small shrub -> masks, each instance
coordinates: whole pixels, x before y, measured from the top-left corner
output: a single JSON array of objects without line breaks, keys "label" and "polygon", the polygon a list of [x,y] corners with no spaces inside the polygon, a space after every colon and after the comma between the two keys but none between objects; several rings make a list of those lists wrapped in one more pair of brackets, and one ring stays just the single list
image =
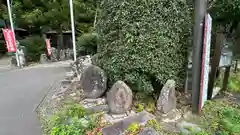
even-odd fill
[{"label": "small shrub", "polygon": [[161,131],[161,127],[159,123],[155,120],[150,120],[148,121],[146,126],[149,127],[153,128],[154,129],[159,132]]},{"label": "small shrub", "polygon": [[142,112],[144,109],[144,105],[140,104],[137,104],[136,107],[137,108],[136,112]]},{"label": "small shrub", "polygon": [[93,117],[86,118],[88,117],[84,117],[86,114],[86,112],[84,108],[78,104],[71,104],[73,105],[68,105],[54,114],[50,120],[49,123],[49,130],[47,134],[54,135],[82,135],[86,134],[86,132],[90,131],[97,127],[97,124],[96,119],[91,118]]},{"label": "small shrub", "polygon": [[130,125],[129,126],[124,134],[125,135],[135,135],[139,134],[143,127],[139,124],[137,123],[133,123]]},{"label": "small shrub", "polygon": [[25,39],[20,41],[20,45],[25,46],[26,52],[26,58],[28,62],[35,62],[39,61],[40,57],[40,55],[46,52],[45,42],[43,38],[39,36],[30,36]]},{"label": "small shrub", "polygon": [[97,53],[97,47],[98,35],[95,33],[87,33],[85,34],[84,34],[80,37],[77,39],[77,52],[78,56],[87,55],[92,55],[96,53]]}]

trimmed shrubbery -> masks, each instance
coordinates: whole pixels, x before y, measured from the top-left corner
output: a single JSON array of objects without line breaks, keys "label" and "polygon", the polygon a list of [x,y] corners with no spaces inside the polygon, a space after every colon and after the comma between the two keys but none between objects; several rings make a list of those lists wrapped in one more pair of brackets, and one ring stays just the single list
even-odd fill
[{"label": "trimmed shrubbery", "polygon": [[77,52],[78,56],[87,55],[92,55],[96,53],[97,51],[97,47],[98,35],[95,33],[87,33],[85,34],[84,34],[80,37],[77,39]]},{"label": "trimmed shrubbery", "polygon": [[46,52],[45,42],[43,38],[39,36],[30,36],[25,39],[20,41],[20,45],[23,46],[25,46],[26,52],[26,58],[28,62],[35,62],[39,61],[40,57],[40,55]]},{"label": "trimmed shrubbery", "polygon": [[97,62],[100,67],[104,69],[107,73],[111,84],[118,80],[122,80],[129,84],[133,90],[142,91],[150,94],[168,79],[175,79],[180,87],[183,83],[185,78],[185,72],[187,64],[187,50],[191,43],[189,39],[192,31],[192,20],[191,13],[192,9],[188,5],[186,0],[177,0],[173,1],[165,0],[124,0],[103,0],[100,6],[100,11],[97,26],[97,30],[100,37],[100,42],[98,48],[98,58]]}]

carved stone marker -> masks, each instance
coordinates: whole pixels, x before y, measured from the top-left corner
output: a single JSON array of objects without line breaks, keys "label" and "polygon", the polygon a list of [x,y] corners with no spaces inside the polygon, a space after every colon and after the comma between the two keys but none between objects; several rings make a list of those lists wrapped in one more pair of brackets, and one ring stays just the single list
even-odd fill
[{"label": "carved stone marker", "polygon": [[171,110],[176,108],[176,103],[175,86],[175,81],[173,80],[168,80],[164,86],[163,87],[160,94],[159,98],[157,102],[157,110],[163,113],[167,113],[171,111]]},{"label": "carved stone marker", "polygon": [[80,83],[82,88],[84,92],[84,95],[88,98],[98,98],[103,95],[103,94],[106,90],[107,80],[107,78],[103,70],[100,68],[96,66],[90,66],[86,68],[81,75]]},{"label": "carved stone marker", "polygon": [[52,51],[51,55],[51,59],[53,62],[57,61],[57,49],[53,47],[51,47],[51,53]]},{"label": "carved stone marker", "polygon": [[15,56],[12,56],[11,59],[11,66],[15,67],[16,65],[17,67],[17,61]]},{"label": "carved stone marker", "polygon": [[48,59],[46,54],[41,54],[40,59],[40,63],[43,64],[48,63]]},{"label": "carved stone marker", "polygon": [[61,49],[60,52],[60,60],[62,61],[66,59],[66,53],[64,52],[67,52],[63,49]]},{"label": "carved stone marker", "polygon": [[109,107],[110,113],[120,114],[121,113],[125,113],[129,110],[130,110],[132,103],[133,97],[132,90],[122,81],[117,81],[112,87],[108,93],[107,94],[107,100]]},{"label": "carved stone marker", "polygon": [[66,51],[66,59],[72,59],[71,49],[67,48]]},{"label": "carved stone marker", "polygon": [[138,134],[141,135],[159,135],[155,129],[151,128],[144,128],[146,129],[142,129],[144,130],[140,133]]}]

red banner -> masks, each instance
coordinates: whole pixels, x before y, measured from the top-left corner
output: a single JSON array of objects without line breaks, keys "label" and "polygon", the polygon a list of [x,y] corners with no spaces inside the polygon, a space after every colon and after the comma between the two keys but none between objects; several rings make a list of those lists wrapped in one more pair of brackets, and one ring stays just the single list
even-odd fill
[{"label": "red banner", "polygon": [[50,39],[47,39],[45,40],[46,44],[47,51],[49,56],[51,55],[51,48]]},{"label": "red banner", "polygon": [[9,52],[16,52],[16,41],[15,43],[14,38],[13,31],[10,29],[2,29],[4,36],[8,51]]}]

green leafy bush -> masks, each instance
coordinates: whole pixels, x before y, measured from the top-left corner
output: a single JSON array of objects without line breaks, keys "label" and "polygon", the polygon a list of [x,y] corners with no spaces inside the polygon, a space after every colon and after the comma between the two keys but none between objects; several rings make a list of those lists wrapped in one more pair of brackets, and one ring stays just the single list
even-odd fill
[{"label": "green leafy bush", "polygon": [[43,38],[39,36],[30,36],[25,39],[20,41],[20,45],[25,46],[26,52],[26,58],[28,62],[30,62],[35,61],[33,62],[39,61],[40,57],[41,54],[45,53],[46,49],[45,48],[45,42]]},{"label": "green leafy bush", "polygon": [[97,51],[97,47],[98,35],[95,33],[87,33],[85,34],[84,34],[80,37],[77,39],[77,52],[78,56],[87,55],[92,55],[96,53]]},{"label": "green leafy bush", "polygon": [[147,93],[151,93],[160,85],[165,83],[167,79],[175,79],[180,87],[184,81],[187,62],[187,51],[190,44],[190,40],[189,38],[191,34],[192,22],[191,9],[187,3],[187,0],[139,0],[103,0],[100,6],[100,11],[97,26],[97,30],[100,37],[100,42],[98,48],[99,54],[97,64],[107,72],[109,79],[110,85],[118,80],[124,80],[133,90],[142,91]]},{"label": "green leafy bush", "polygon": [[88,118],[84,115],[86,115],[86,112],[84,108],[78,104],[73,104],[65,107],[60,110],[54,115],[52,117],[49,123],[49,132],[45,134],[56,135],[85,135],[87,131],[90,131],[94,129],[97,125],[96,121],[93,118],[89,117]]}]

